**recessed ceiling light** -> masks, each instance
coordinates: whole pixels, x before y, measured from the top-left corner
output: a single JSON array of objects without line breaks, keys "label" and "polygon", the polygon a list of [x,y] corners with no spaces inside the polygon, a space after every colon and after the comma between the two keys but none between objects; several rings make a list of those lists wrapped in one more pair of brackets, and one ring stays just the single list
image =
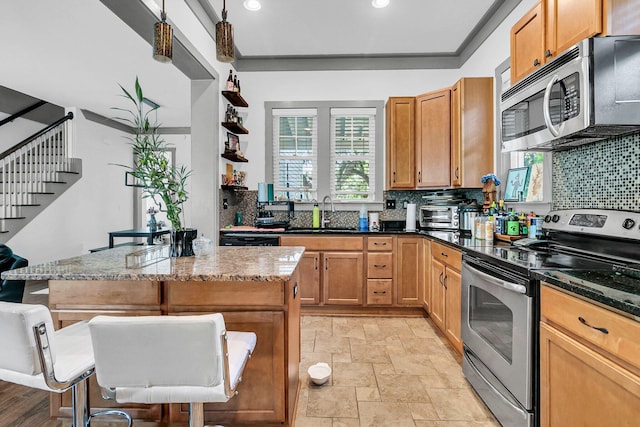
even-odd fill
[{"label": "recessed ceiling light", "polygon": [[376,8],[383,8],[388,6],[390,2],[390,0],[372,0],[372,6]]},{"label": "recessed ceiling light", "polygon": [[261,5],[259,1],[260,0],[246,0],[242,3],[247,10],[254,11],[261,9]]}]

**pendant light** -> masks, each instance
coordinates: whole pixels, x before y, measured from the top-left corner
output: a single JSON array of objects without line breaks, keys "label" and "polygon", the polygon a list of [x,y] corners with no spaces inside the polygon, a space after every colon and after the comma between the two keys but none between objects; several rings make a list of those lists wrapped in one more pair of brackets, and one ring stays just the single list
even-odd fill
[{"label": "pendant light", "polygon": [[219,21],[216,25],[216,56],[218,61],[230,63],[234,61],[234,53],[233,30],[232,25],[226,21],[227,16],[226,5],[226,0],[223,0],[222,21]]},{"label": "pendant light", "polygon": [[154,45],[153,58],[160,62],[172,62],[172,42],[173,34],[172,27],[166,22],[165,3],[163,0],[162,4],[161,21],[156,23],[154,26]]}]

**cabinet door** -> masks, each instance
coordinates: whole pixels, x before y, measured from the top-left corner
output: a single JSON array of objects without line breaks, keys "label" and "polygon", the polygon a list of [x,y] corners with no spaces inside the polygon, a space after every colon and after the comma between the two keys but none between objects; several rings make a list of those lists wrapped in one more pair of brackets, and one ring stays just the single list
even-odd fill
[{"label": "cabinet door", "polygon": [[430,307],[431,311],[430,316],[436,326],[443,332],[445,328],[445,292],[443,284],[445,275],[445,266],[439,261],[432,257],[431,264],[431,298]]},{"label": "cabinet door", "polygon": [[363,305],[363,283],[364,279],[363,272],[363,254],[354,252],[327,252],[323,254],[323,263],[324,267],[323,276],[323,299],[325,304],[344,305]]},{"label": "cabinet door", "polygon": [[607,35],[636,35],[640,34],[640,19],[638,19],[638,7],[637,0],[604,0],[603,11],[606,17],[602,23],[607,27],[602,30]]},{"label": "cabinet door", "polygon": [[451,105],[450,101],[451,91],[446,89],[421,95],[416,98],[416,146],[418,155],[417,160],[417,187],[421,188],[436,187],[450,187],[451,141],[451,125],[450,121],[451,111]]},{"label": "cabinet door", "polygon": [[421,283],[423,267],[422,258],[422,237],[397,237],[396,264],[396,304],[401,305],[420,306],[422,301],[421,288]]},{"label": "cabinet door", "polygon": [[316,252],[305,252],[299,263],[300,277],[300,301],[302,305],[316,305],[320,304],[320,253]]},{"label": "cabinet door", "polygon": [[387,178],[387,189],[415,189],[415,97],[409,97],[389,98],[386,107],[386,128]]},{"label": "cabinet door", "polygon": [[544,63],[544,50],[545,40],[543,6],[543,2],[539,2],[512,27],[510,37],[511,84],[515,83],[522,78]]},{"label": "cabinet door", "polygon": [[462,82],[460,79],[451,89],[451,185],[455,187],[459,187],[463,185],[462,182],[462,139],[461,118],[462,114],[461,91]]},{"label": "cabinet door", "polygon": [[546,46],[545,55],[553,57],[569,48],[576,43],[588,37],[602,33],[602,0],[546,0]]},{"label": "cabinet door", "polygon": [[461,325],[461,276],[459,272],[447,267],[445,273],[444,285],[445,291],[445,334],[458,353],[462,354]]},{"label": "cabinet door", "polygon": [[541,427],[572,426],[636,426],[640,417],[640,378],[575,340],[543,322],[540,325],[540,388]]},{"label": "cabinet door", "polygon": [[430,307],[431,299],[431,242],[429,239],[423,238],[422,244],[423,256],[423,267],[422,290],[422,305],[424,309],[429,314],[431,311]]}]

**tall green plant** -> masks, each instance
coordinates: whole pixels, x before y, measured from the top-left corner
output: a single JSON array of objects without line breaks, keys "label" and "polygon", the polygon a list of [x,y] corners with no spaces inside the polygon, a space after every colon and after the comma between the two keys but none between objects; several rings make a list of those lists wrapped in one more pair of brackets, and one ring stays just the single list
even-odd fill
[{"label": "tall green plant", "polygon": [[113,108],[128,113],[125,117],[117,117],[132,126],[135,132],[133,136],[128,137],[133,150],[134,161],[133,166],[119,165],[128,169],[138,184],[142,186],[142,198],[151,198],[158,207],[159,211],[165,212],[174,230],[179,231],[183,230],[181,218],[183,211],[182,205],[188,200],[188,193],[186,189],[186,182],[192,171],[188,170],[184,166],[178,167],[171,165],[165,154],[168,150],[166,143],[158,133],[159,126],[155,120],[152,125],[149,120],[150,114],[158,110],[157,106],[145,108],[143,93],[137,76],[135,82],[135,97],[121,85],[122,96],[130,100],[133,105],[132,109],[118,108]]}]

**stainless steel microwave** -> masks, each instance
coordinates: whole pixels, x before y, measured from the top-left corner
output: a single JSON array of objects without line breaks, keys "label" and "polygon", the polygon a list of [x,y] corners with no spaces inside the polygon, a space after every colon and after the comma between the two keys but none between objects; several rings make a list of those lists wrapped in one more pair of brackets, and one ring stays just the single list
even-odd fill
[{"label": "stainless steel microwave", "polygon": [[561,150],[619,135],[640,131],[640,36],[612,36],[587,38],[503,92],[500,103],[502,152],[531,150],[538,151]]}]

